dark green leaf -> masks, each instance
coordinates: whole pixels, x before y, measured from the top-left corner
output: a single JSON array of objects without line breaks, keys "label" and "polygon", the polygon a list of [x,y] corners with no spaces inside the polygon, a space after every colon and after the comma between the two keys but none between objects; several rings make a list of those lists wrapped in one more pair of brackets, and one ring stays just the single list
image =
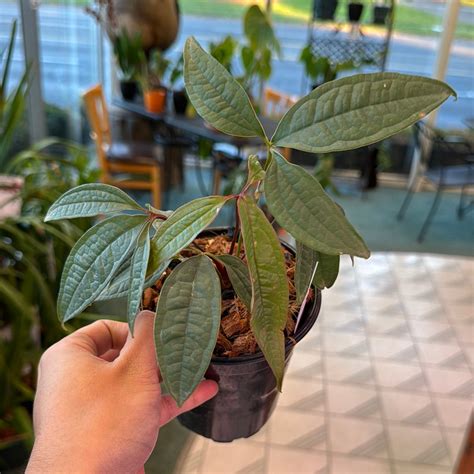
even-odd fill
[{"label": "dark green leaf", "polygon": [[249,196],[238,200],[238,206],[242,230],[242,234],[252,286],[251,327],[258,343],[275,376],[278,388],[281,390],[284,371],[285,351],[284,336],[283,331],[286,325],[289,300],[289,294],[285,263],[281,245],[275,232],[262,211]]},{"label": "dark green leaf", "polygon": [[201,255],[186,260],[176,267],[163,285],[157,307],[155,325],[155,343],[158,362],[165,386],[180,407],[192,393],[202,379],[209,365],[216,343],[220,324],[221,304],[221,291],[219,278],[213,264],[207,256]]},{"label": "dark green leaf", "polygon": [[124,260],[129,257],[136,239],[142,228],[145,221],[145,216],[118,215],[105,220],[90,229],[81,237],[73,248],[67,259],[63,270],[58,298],[58,314],[61,321],[65,322],[77,315],[93,302],[109,283],[121,266]]},{"label": "dark green leaf", "polygon": [[144,227],[137,240],[137,245],[132,256],[128,280],[129,284],[127,303],[127,318],[132,336],[133,334],[135,319],[139,310],[144,286],[150,250],[150,223]]},{"label": "dark green leaf", "polygon": [[252,289],[251,285],[248,267],[240,258],[232,255],[221,255],[213,257],[216,258],[224,264],[231,283],[238,297],[240,298],[250,312],[251,306]]},{"label": "dark green leaf", "polygon": [[315,276],[313,282],[316,287],[320,289],[329,288],[333,286],[338,276],[339,268],[340,256],[334,255],[326,255],[319,252],[318,259],[318,265]]},{"label": "dark green leaf", "polygon": [[315,268],[318,262],[318,252],[297,241],[296,244],[296,265],[294,281],[296,290],[297,302],[301,304],[313,279]]},{"label": "dark green leaf", "polygon": [[214,127],[223,132],[231,135],[247,137],[258,136],[265,137],[265,134],[247,95],[242,87],[219,62],[203,50],[192,36],[186,42],[184,53],[184,75],[186,88],[189,98],[200,116]]},{"label": "dark green leaf", "polygon": [[214,220],[222,207],[229,198],[222,196],[210,196],[194,200],[180,207],[165,221],[159,226],[155,235],[152,240],[150,259],[150,263],[154,268],[158,268],[164,262],[169,260],[177,254],[184,248],[191,243],[198,234]]},{"label": "dark green leaf", "polygon": [[144,211],[144,209],[124,192],[118,188],[111,185],[96,183],[78,186],[64,193],[50,208],[45,218],[45,221],[50,221],[62,219],[67,219],[79,217],[86,217],[127,210],[137,210]]},{"label": "dark green leaf", "polygon": [[315,153],[324,153],[354,149],[376,143],[397,133],[421,119],[440,105],[451,96],[456,96],[455,92],[447,84],[430,78],[392,73],[375,73],[354,75],[323,84],[293,106],[282,119],[271,141],[277,146],[288,147]]},{"label": "dark green leaf", "polygon": [[369,257],[370,253],[364,241],[348,221],[338,207],[325,192],[316,179],[300,167],[289,163],[278,154],[274,152],[272,162],[266,174],[264,184],[268,207],[278,223],[292,235],[298,241],[315,250],[331,255],[348,254],[365,258]]}]

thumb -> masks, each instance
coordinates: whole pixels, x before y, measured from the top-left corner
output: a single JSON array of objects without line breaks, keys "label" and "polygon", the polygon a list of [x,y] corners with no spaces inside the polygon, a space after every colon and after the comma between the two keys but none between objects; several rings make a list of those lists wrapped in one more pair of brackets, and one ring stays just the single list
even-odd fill
[{"label": "thumb", "polygon": [[141,311],[136,317],[133,337],[129,334],[123,349],[120,354],[120,358],[124,363],[129,364],[138,365],[142,368],[157,368],[154,344],[154,313],[150,311]]}]

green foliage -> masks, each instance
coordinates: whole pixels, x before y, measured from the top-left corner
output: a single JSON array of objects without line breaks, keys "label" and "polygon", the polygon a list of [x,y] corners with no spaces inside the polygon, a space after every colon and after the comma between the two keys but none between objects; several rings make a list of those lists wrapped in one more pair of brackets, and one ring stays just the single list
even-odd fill
[{"label": "green foliage", "polygon": [[332,287],[336,280],[338,275],[339,270],[340,256],[327,255],[320,253],[318,255],[318,264],[313,282],[316,287],[320,289],[328,288]]},{"label": "green foliage", "polygon": [[72,143],[49,139],[43,141],[14,158],[9,169],[13,173],[23,176],[24,184],[19,193],[22,203],[21,216],[8,218],[0,221],[0,384],[0,427],[17,434],[27,445],[31,445],[33,438],[31,422],[31,413],[28,409],[33,399],[37,363],[42,352],[49,346],[64,336],[65,332],[58,321],[55,303],[59,288],[60,276],[67,256],[75,242],[92,223],[88,218],[80,218],[74,223],[66,222],[42,223],[46,211],[59,196],[73,186],[97,180],[98,172],[90,167],[85,150]]},{"label": "green foliage", "polygon": [[143,91],[158,89],[163,86],[163,80],[171,64],[171,61],[165,57],[161,51],[155,49],[151,51],[148,61],[142,51],[141,56],[141,70],[138,76],[138,79],[141,85]]},{"label": "green foliage", "polygon": [[232,63],[235,53],[237,49],[238,43],[232,36],[228,35],[222,40],[218,42],[210,42],[209,47],[209,51],[210,55],[214,58],[228,70],[226,71],[232,72]]},{"label": "green foliage", "polygon": [[137,238],[145,223],[145,215],[117,215],[104,220],[87,231],[78,241],[66,260],[61,281],[57,307],[59,318],[65,322],[76,316],[94,302],[120,268],[122,264],[132,252]]},{"label": "green foliage", "polygon": [[225,265],[228,276],[237,295],[246,306],[248,310],[251,310],[252,289],[248,267],[240,258],[233,255],[221,255],[216,258]]},{"label": "green foliage", "polygon": [[452,88],[443,82],[428,78],[394,73],[374,73],[355,75],[330,82],[322,85],[303,98],[288,111],[279,124],[271,141],[277,146],[288,147],[315,153],[326,153],[349,150],[373,144],[397,133],[423,118],[449,98],[456,95]]},{"label": "green foliage", "polygon": [[289,299],[289,292],[284,258],[280,242],[271,225],[252,197],[248,196],[238,201],[242,230],[242,234],[252,287],[251,314],[251,328],[259,345],[276,378],[278,388],[281,390],[284,370],[285,351],[283,330],[286,324]]},{"label": "green foliage", "polygon": [[265,136],[262,126],[259,121],[247,95],[242,87],[218,61],[204,51],[194,38],[190,38],[186,43],[184,52],[185,72],[185,83],[189,98],[199,115],[216,128],[227,134],[244,137]]},{"label": "green foliage", "polygon": [[199,255],[188,259],[177,266],[170,277],[165,281],[159,298],[155,326],[155,343],[162,376],[167,389],[180,407],[186,401],[202,379],[208,367],[217,339],[220,324],[221,302],[221,294],[219,278],[213,265],[207,256]]},{"label": "green foliage", "polygon": [[122,29],[115,38],[113,42],[113,49],[121,74],[121,79],[126,81],[137,80],[142,67],[143,57],[143,47],[141,35],[138,32],[133,35],[129,35],[125,29]]},{"label": "green foliage", "polygon": [[179,79],[183,76],[184,72],[184,57],[182,53],[181,53],[178,58],[173,65],[169,75],[169,83],[171,88],[174,88],[175,85]]},{"label": "green foliage", "polygon": [[[285,357],[284,329],[287,321],[289,295],[286,268],[282,247],[272,226],[258,204],[264,197],[275,220],[297,240],[297,264],[295,281],[298,301],[304,301],[310,285],[319,288],[332,286],[337,276],[340,254],[368,258],[370,253],[362,238],[347,220],[341,209],[326,193],[315,177],[284,159],[278,152],[278,146],[288,146],[304,150],[329,153],[365,145],[387,137],[414,123],[455,93],[446,84],[425,78],[387,73],[354,76],[328,83],[299,101],[281,120],[271,141],[265,134],[246,93],[225,67],[202,49],[194,38],[186,41],[184,56],[184,75],[187,92],[198,113],[213,126],[231,135],[260,137],[267,148],[267,159],[263,167],[255,155],[249,157],[248,178],[238,194],[205,197],[190,202],[171,213],[151,208],[142,209],[102,184],[67,193],[54,204],[51,215],[59,217],[63,215],[78,216],[82,210],[71,197],[81,195],[84,215],[100,210],[116,214],[95,226],[80,239],[72,251],[64,271],[58,307],[61,319],[67,321],[94,301],[128,293],[128,320],[132,328],[142,289],[169,269],[161,291],[156,316],[155,339],[158,361],[167,387],[180,406],[187,399],[201,379],[211,359],[219,327],[221,290],[216,268],[224,279],[227,274],[235,292],[250,309],[252,331],[275,376],[277,386],[281,389]],[[193,240],[212,222],[227,201],[237,199],[236,234],[229,255],[212,255],[212,261]],[[249,34],[258,38],[262,32],[250,29]],[[111,202],[106,205],[107,192]]]},{"label": "green foliage", "polygon": [[[309,45],[302,49],[299,60],[304,64],[306,75],[315,83],[319,82],[322,84],[336,79],[340,72],[354,70],[362,66],[362,64],[356,64],[354,61],[350,60],[342,62],[336,63],[332,61],[327,57],[318,56],[314,55],[311,46]],[[373,61],[365,61],[363,64],[371,64]]]},{"label": "green foliage", "polygon": [[249,93],[255,92],[254,89],[258,84],[262,89],[262,84],[270,78],[272,71],[272,57],[273,53],[280,55],[281,51],[279,42],[275,35],[272,25],[268,16],[258,5],[251,5],[245,13],[243,23],[246,42],[241,49],[241,61],[244,73],[239,79],[246,91]]},{"label": "green foliage", "polygon": [[10,146],[17,126],[21,120],[25,109],[28,90],[29,68],[26,69],[16,85],[12,87],[10,93],[8,85],[9,76],[13,55],[17,24],[16,19],[12,24],[9,40],[7,45],[0,53],[0,62],[2,65],[0,81],[0,173],[4,173],[8,167],[10,156]]},{"label": "green foliage", "polygon": [[265,178],[265,194],[269,208],[279,224],[293,235],[296,240],[315,250],[334,255],[346,254],[368,258],[370,253],[362,238],[347,220],[337,205],[325,192],[315,177],[300,167],[287,162],[282,156],[275,152]]},{"label": "green foliage", "polygon": [[296,257],[295,280],[295,285],[297,301],[299,304],[303,301],[314,277],[315,269],[318,262],[318,252],[297,241],[296,242]]}]

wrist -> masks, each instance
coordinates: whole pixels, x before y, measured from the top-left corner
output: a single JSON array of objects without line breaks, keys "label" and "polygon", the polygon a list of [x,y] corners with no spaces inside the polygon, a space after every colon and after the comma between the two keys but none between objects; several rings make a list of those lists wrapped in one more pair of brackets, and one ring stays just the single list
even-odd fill
[{"label": "wrist", "polygon": [[43,443],[41,439],[36,439],[34,445],[27,467],[26,474],[65,473],[73,473],[78,474],[82,473],[93,474],[103,472],[107,470],[101,463],[98,455],[89,448],[85,447],[78,448],[72,444],[68,445],[64,445],[65,440],[61,440],[56,443],[50,437],[47,443]]}]

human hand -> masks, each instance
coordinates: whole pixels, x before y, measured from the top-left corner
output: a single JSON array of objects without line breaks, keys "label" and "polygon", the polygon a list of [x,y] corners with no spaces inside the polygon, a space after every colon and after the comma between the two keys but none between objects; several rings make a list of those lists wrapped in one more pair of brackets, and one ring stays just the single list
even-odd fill
[{"label": "human hand", "polygon": [[161,395],[159,370],[157,366],[153,338],[153,313],[144,310],[137,316],[134,339],[130,337],[127,324],[113,321],[98,321],[71,334],[48,349],[41,358],[38,373],[38,384],[34,407],[35,443],[26,473],[93,473],[97,472],[134,473],[142,469],[156,443],[160,427],[181,413],[189,410],[205,402],[217,393],[217,384],[212,381],[203,381],[180,409],[169,395]]}]

